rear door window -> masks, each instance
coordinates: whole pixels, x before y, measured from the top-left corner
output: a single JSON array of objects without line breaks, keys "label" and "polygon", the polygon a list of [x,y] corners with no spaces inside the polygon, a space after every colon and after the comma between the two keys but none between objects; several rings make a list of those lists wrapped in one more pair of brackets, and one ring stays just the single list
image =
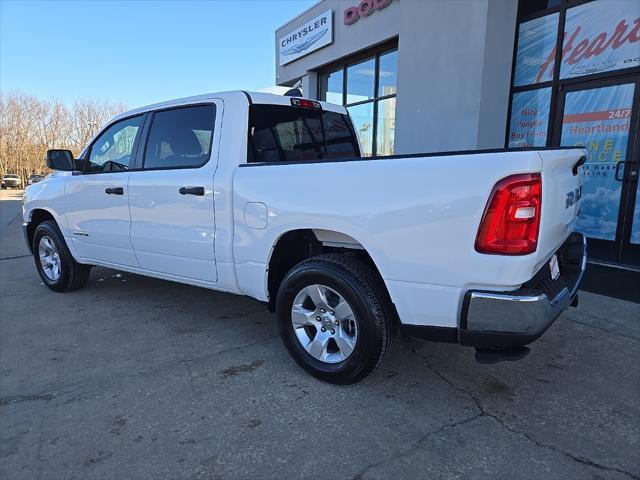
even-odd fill
[{"label": "rear door window", "polygon": [[326,159],[350,158],[359,157],[359,150],[354,130],[347,115],[333,112],[286,106],[256,104],[250,107],[249,134],[249,162],[293,162]]},{"label": "rear door window", "polygon": [[215,116],[215,107],[211,105],[198,105],[161,111],[154,113],[145,151],[143,168],[148,169],[177,168],[192,168],[199,167],[207,163],[211,153],[211,147]]}]

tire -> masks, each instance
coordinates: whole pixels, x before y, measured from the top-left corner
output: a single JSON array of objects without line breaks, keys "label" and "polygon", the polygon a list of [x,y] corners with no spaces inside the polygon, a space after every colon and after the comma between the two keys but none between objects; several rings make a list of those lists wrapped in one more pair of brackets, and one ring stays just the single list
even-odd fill
[{"label": "tire", "polygon": [[[351,254],[323,254],[304,261],[293,267],[285,276],[278,291],[276,305],[280,335],[291,356],[302,368],[315,377],[326,382],[343,385],[356,383],[364,379],[380,365],[389,352],[396,334],[397,322],[395,311],[380,277],[372,267]],[[319,288],[320,296],[315,292]],[[342,302],[346,302],[348,311]],[[323,309],[323,303],[329,307]],[[315,302],[312,297],[319,297]]]},{"label": "tire", "polygon": [[[77,263],[72,256],[56,223],[51,220],[41,222],[36,228],[32,247],[36,268],[45,285],[50,289],[57,292],[66,292],[76,290],[85,286],[89,279],[91,266]],[[41,260],[41,253],[45,255],[45,259]],[[45,268],[45,264],[52,266]]]}]

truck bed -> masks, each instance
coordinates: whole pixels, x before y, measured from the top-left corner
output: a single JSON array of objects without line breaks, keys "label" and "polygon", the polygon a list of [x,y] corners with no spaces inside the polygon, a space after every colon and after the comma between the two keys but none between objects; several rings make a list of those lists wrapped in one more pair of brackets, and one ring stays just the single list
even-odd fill
[{"label": "truck bed", "polygon": [[[366,250],[377,266],[396,304],[413,304],[416,298],[451,296],[458,311],[465,291],[478,288],[501,291],[515,290],[531,278],[570,235],[580,203],[565,209],[566,194],[580,187],[580,176],[571,171],[585,153],[577,148],[543,148],[545,149],[490,150],[401,155],[382,157],[271,163],[249,163],[241,166],[234,176],[235,239],[234,254],[238,268],[240,285],[244,284],[253,296],[263,287],[249,282],[256,270],[263,269],[271,248],[284,232],[301,229],[314,229],[338,232],[351,238]],[[477,232],[489,195],[497,181],[510,175],[536,172],[542,175],[542,213],[538,248],[533,254],[520,256],[487,255],[478,253],[474,248]],[[264,229],[248,228],[245,217],[245,205],[252,202],[264,203],[268,212],[268,222]],[[436,306],[430,307],[436,325],[453,326],[459,312],[441,311]],[[415,311],[404,312],[403,321],[422,323],[424,316],[416,306]]]}]

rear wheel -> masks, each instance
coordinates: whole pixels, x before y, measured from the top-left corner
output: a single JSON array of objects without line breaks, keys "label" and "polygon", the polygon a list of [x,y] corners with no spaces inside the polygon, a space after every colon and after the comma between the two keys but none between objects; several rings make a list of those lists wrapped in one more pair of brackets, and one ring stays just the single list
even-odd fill
[{"label": "rear wheel", "polygon": [[292,268],[283,280],[278,292],[277,307],[280,333],[286,347],[296,362],[309,373],[322,380],[338,384],[352,384],[364,379],[380,364],[390,350],[396,327],[394,312],[383,285],[377,274],[370,266],[353,255],[345,254],[325,254],[304,261]]},{"label": "rear wheel", "polygon": [[64,292],[75,290],[84,287],[88,281],[91,267],[76,262],[69,251],[62,235],[54,221],[48,220],[39,224],[34,232],[33,249],[33,254],[37,270],[45,285],[53,291]]}]

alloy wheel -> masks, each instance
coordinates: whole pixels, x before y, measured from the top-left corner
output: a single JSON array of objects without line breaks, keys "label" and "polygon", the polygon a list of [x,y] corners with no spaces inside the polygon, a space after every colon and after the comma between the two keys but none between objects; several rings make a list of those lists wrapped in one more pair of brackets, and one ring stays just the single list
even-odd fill
[{"label": "alloy wheel", "polygon": [[53,240],[49,236],[45,235],[40,238],[38,246],[38,252],[41,265],[44,273],[48,280],[54,283],[57,282],[60,277],[61,271],[61,262],[59,253]]},{"label": "alloy wheel", "polygon": [[293,302],[291,313],[291,320],[297,339],[301,345],[313,358],[326,363],[338,363],[347,359],[354,351],[358,338],[358,329],[357,322],[352,309],[348,302],[336,291],[324,285],[314,284],[305,287],[297,294]]}]

